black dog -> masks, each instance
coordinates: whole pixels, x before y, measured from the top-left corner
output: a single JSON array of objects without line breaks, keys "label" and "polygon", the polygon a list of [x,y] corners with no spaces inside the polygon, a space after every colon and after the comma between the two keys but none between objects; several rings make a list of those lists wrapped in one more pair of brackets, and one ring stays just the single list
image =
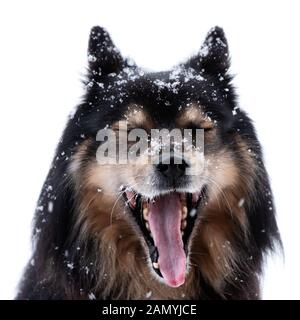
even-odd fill
[{"label": "black dog", "polygon": [[[86,83],[86,93],[74,116],[69,119],[38,202],[33,235],[34,251],[20,286],[18,299],[145,299],[260,299],[259,277],[262,270],[263,255],[281,243],[274,214],[274,206],[267,174],[263,162],[261,148],[251,121],[243,110],[239,109],[228,69],[230,65],[227,41],[222,29],[215,27],[209,33],[198,55],[168,72],[147,73],[120,55],[106,31],[99,27],[94,27],[91,32],[88,52],[89,70]],[[197,154],[193,151],[187,152],[184,164],[147,164],[140,162],[142,154],[133,163],[114,165],[97,163],[95,154],[102,143],[96,140],[97,130],[107,127],[118,133],[123,132],[120,123],[126,124],[129,129],[142,128],[150,135],[151,129],[204,129],[204,165],[200,175],[186,176],[186,169],[197,165]]]}]

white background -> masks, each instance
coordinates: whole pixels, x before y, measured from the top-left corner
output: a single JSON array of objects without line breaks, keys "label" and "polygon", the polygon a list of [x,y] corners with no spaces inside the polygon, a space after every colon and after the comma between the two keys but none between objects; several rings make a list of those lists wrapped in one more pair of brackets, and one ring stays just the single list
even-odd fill
[{"label": "white background", "polygon": [[98,1],[20,1],[9,0],[0,2],[0,135],[1,139],[0,162],[0,299],[10,299],[14,297],[16,286],[30,254],[30,231],[35,203],[51,162],[53,154],[69,113],[79,100],[82,90],[80,79],[85,72],[87,43],[90,28],[97,24],[106,28],[123,54],[132,56],[138,64],[152,70],[167,69],[197,51],[207,31],[214,25],[222,26],[226,32],[232,57],[232,71],[237,75],[234,82],[240,95],[240,104],[254,120],[261,141],[264,147],[266,164],[270,175],[277,205],[278,221],[285,249],[285,260],[277,258],[270,260],[265,272],[264,299],[298,299],[300,283],[300,256],[299,243],[300,237],[299,186],[299,136],[300,30],[298,1],[214,1],[210,0],[184,1]]}]

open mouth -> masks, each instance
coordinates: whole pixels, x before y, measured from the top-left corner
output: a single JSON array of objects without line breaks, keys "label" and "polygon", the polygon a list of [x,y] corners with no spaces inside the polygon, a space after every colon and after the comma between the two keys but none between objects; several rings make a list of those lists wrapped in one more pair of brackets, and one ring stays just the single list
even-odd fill
[{"label": "open mouth", "polygon": [[150,200],[137,193],[133,190],[124,189],[124,196],[129,207],[136,221],[139,226],[148,246],[153,268],[158,275],[163,278],[166,284],[172,287],[177,287],[183,284],[185,279],[187,261],[188,243],[190,237],[193,230],[199,207],[203,203],[203,199],[205,194],[205,186],[200,192],[194,193],[183,193],[174,191],[167,194],[161,195]]}]

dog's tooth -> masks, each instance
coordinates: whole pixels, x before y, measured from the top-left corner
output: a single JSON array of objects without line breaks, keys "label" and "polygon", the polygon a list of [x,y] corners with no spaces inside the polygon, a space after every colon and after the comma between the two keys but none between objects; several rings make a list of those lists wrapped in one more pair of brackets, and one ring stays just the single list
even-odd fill
[{"label": "dog's tooth", "polygon": [[147,221],[145,225],[148,230],[150,230],[150,227],[148,222]]},{"label": "dog's tooth", "polygon": [[184,231],[181,231],[182,238],[184,235]]},{"label": "dog's tooth", "polygon": [[153,266],[155,269],[159,269],[159,264],[157,262],[153,262]]},{"label": "dog's tooth", "polygon": [[144,208],[143,211],[143,216],[144,220],[148,221],[148,219],[149,213],[148,208]]},{"label": "dog's tooth", "polygon": [[186,220],[182,220],[181,225],[181,229],[184,230],[185,229],[187,225],[187,221]]},{"label": "dog's tooth", "polygon": [[182,219],[181,217],[182,220],[186,219],[188,211],[187,207],[185,206],[183,206],[182,209]]},{"label": "dog's tooth", "polygon": [[148,209],[147,207],[143,209],[143,214],[148,215],[149,210]]}]

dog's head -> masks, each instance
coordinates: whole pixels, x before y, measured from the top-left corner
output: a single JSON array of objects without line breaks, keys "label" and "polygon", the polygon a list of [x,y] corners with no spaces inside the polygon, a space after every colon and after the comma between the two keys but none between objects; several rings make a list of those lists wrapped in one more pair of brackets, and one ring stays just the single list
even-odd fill
[{"label": "dog's head", "polygon": [[[190,268],[201,268],[202,274],[217,287],[221,276],[226,277],[235,262],[233,243],[237,224],[241,230],[247,229],[247,218],[244,211],[248,191],[253,187],[252,178],[255,167],[255,154],[243,136],[251,124],[245,114],[236,106],[235,95],[228,72],[229,64],[228,45],[222,29],[216,27],[209,32],[199,53],[186,62],[168,72],[150,73],[138,68],[131,60],[122,58],[106,31],[96,26],[91,32],[88,55],[89,69],[85,101],[73,116],[70,127],[79,134],[69,168],[77,193],[78,223],[81,227],[81,234],[93,233],[101,239],[102,247],[106,245],[105,254],[112,256],[110,268],[116,268],[122,258],[129,270],[132,261],[153,271],[170,287],[177,287],[183,284]],[[137,249],[133,252],[133,242]]]}]

